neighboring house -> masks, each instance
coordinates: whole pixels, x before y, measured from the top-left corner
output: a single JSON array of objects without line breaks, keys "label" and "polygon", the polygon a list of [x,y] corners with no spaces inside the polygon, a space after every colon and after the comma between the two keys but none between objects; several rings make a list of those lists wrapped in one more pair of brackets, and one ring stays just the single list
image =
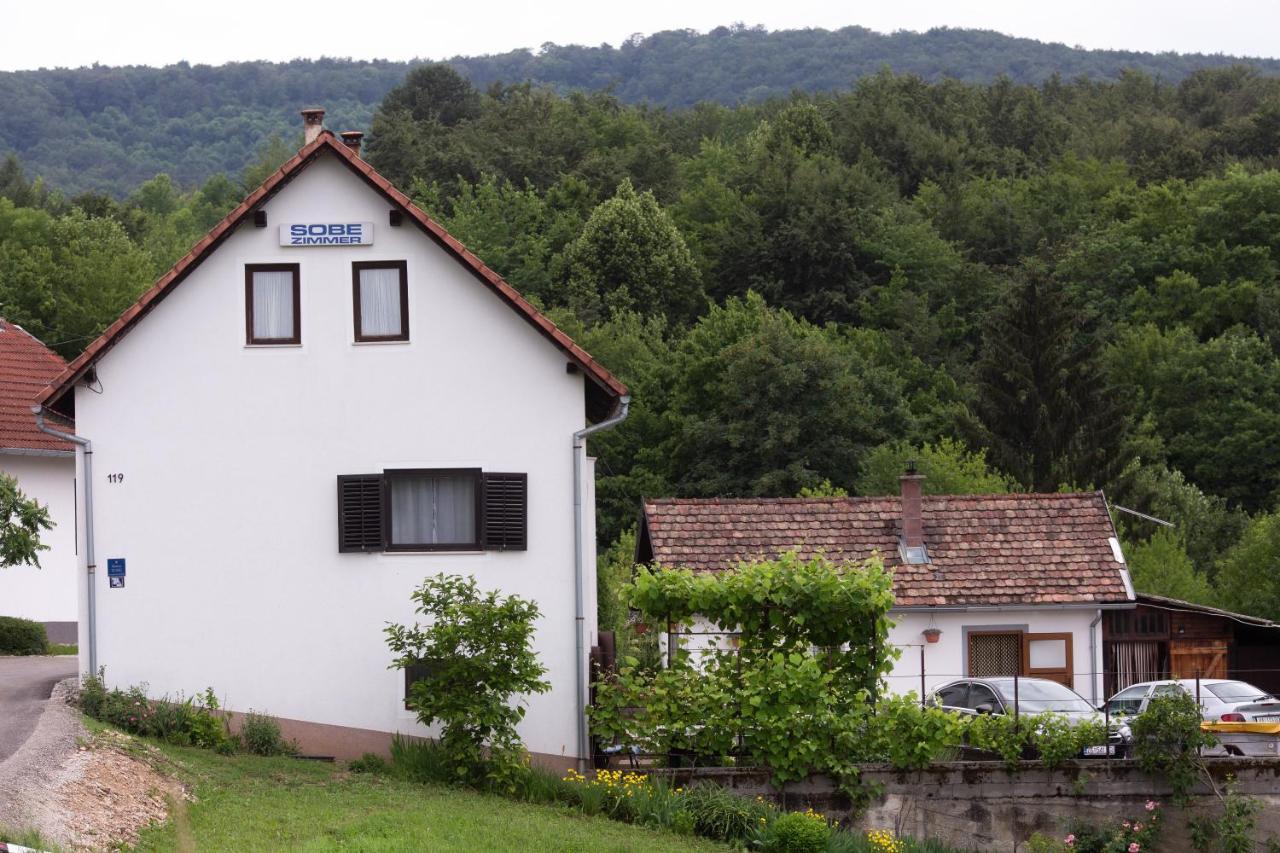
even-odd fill
[{"label": "neighboring house", "polygon": [[1280,625],[1269,620],[1155,595],[1138,593],[1136,609],[1108,613],[1102,624],[1108,695],[1134,683],[1153,680],[1194,678],[1235,679],[1248,682],[1274,694],[1280,694]]},{"label": "neighboring house", "polygon": [[44,397],[44,404],[76,418],[78,434],[93,442],[93,523],[96,637],[82,624],[82,668],[101,664],[113,686],[146,682],[154,696],[213,687],[229,710],[268,712],[307,753],[349,756],[386,748],[393,733],[427,734],[405,707],[406,675],[391,668],[383,628],[415,619],[410,595],[427,575],[471,574],[481,587],[534,599],[542,610],[533,645],[553,690],[531,698],[520,732],[535,757],[563,765],[580,755],[587,660],[596,635],[593,469],[581,431],[625,416],[627,388],[359,157],[359,134],[321,130],[322,111],[306,111],[306,145],[222,221],[74,361]]},{"label": "neighboring house", "polygon": [[[64,361],[21,327],[0,318],[0,471],[16,478],[21,492],[47,506],[55,526],[39,538],[50,549],[39,554],[40,567],[25,565],[0,568],[0,615],[22,617],[45,623],[51,642],[76,643],[78,609],[75,502],[75,453],[73,444],[40,431],[30,408],[66,366]],[[75,429],[68,420],[58,420],[56,425],[63,430]]]},{"label": "neighboring house", "polygon": [[[862,560],[878,554],[893,571],[896,601],[889,641],[902,651],[887,682],[893,692],[930,690],[947,681],[966,676],[1029,675],[1057,679],[1096,703],[1103,701],[1101,618],[1107,610],[1133,608],[1133,591],[1102,493],[921,496],[922,476],[903,476],[901,497],[763,499],[670,499],[645,501],[636,561],[703,571],[729,571],[739,562],[795,549],[805,557],[821,552],[834,560]],[[934,643],[924,638],[926,629],[940,630]],[[700,634],[681,641],[697,644]]]}]

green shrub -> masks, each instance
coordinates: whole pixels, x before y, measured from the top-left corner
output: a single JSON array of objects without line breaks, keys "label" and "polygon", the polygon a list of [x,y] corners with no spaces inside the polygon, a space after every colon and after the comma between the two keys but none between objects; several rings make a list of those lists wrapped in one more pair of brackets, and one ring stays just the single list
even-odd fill
[{"label": "green shrub", "polygon": [[390,750],[392,775],[405,781],[434,784],[453,784],[456,780],[448,759],[441,747],[434,741],[409,738],[396,735],[393,739]]},{"label": "green shrub", "polygon": [[827,849],[832,830],[822,817],[811,812],[792,812],[779,815],[769,824],[762,840],[762,847],[770,853],[822,853]]},{"label": "green shrub", "polygon": [[1141,770],[1154,777],[1165,779],[1170,786],[1175,804],[1186,803],[1190,790],[1198,776],[1200,749],[1215,744],[1217,739],[1201,729],[1202,713],[1197,701],[1184,691],[1154,696],[1145,711],[1134,719],[1131,725],[1133,737],[1134,756]]},{"label": "green shrub", "polygon": [[390,770],[390,766],[386,759],[376,753],[366,752],[359,758],[348,763],[347,768],[350,772],[377,775],[386,775]]},{"label": "green shrub", "polygon": [[278,722],[268,715],[257,713],[251,709],[242,719],[238,739],[242,747],[248,752],[262,756],[293,755],[298,752],[296,744],[283,738]]},{"label": "green shrub", "polygon": [[34,621],[15,617],[0,616],[0,655],[43,655],[48,653],[48,643],[46,631],[42,624]]},{"label": "green shrub", "polygon": [[105,671],[101,668],[97,674],[83,676],[79,697],[79,706],[86,715],[134,734],[156,738],[176,745],[200,747],[226,753],[232,751],[233,743],[224,720],[217,715],[218,701],[210,687],[197,697],[170,699],[166,696],[154,701],[148,698],[145,685],[136,685],[125,690],[105,687]]},{"label": "green shrub", "polygon": [[775,810],[772,804],[760,798],[750,800],[711,782],[699,782],[690,786],[684,791],[683,806],[693,818],[695,831],[698,835],[726,842],[741,842],[753,837],[762,823],[766,823],[774,816]]}]

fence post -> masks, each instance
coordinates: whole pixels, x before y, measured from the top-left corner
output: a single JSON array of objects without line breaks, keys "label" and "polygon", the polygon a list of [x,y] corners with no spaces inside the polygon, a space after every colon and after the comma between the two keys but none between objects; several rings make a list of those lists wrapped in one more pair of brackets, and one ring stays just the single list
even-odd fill
[{"label": "fence post", "polygon": [[1014,678],[1014,710],[1015,728],[1019,720],[1020,712],[1019,689],[1019,674],[1015,673]]},{"label": "fence post", "polygon": [[1197,667],[1195,679],[1195,696],[1197,705],[1201,706],[1201,670]]},{"label": "fence post", "polygon": [[926,686],[925,663],[925,645],[921,643],[920,650],[920,683],[921,689],[920,698],[922,710],[926,707]]}]

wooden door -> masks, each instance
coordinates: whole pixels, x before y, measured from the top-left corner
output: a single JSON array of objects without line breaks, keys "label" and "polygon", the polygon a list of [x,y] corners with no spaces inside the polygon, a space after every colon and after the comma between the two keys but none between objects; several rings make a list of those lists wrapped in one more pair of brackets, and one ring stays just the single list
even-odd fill
[{"label": "wooden door", "polygon": [[1228,673],[1227,664],[1228,642],[1224,640],[1212,640],[1208,639],[1190,640],[1171,639],[1170,644],[1170,666],[1172,677],[1176,679],[1203,678],[1226,678]]}]

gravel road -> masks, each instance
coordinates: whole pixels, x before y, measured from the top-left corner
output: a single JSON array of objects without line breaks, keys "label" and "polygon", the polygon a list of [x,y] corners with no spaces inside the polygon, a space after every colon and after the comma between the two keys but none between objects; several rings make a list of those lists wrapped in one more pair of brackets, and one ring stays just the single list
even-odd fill
[{"label": "gravel road", "polygon": [[55,684],[59,681],[77,674],[77,656],[32,657],[0,657],[0,764],[16,752],[32,733],[48,701]]}]

